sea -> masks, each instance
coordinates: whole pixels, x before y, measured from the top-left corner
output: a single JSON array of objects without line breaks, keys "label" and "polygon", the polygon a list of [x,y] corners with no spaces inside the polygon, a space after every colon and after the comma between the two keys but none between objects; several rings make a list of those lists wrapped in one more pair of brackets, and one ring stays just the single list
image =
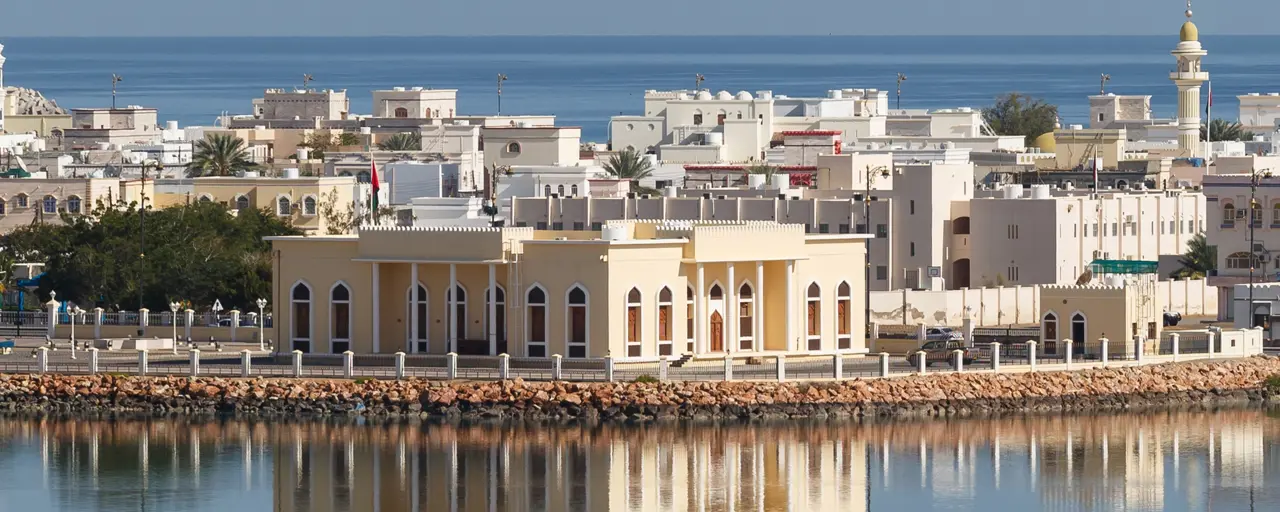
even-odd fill
[{"label": "sea", "polygon": [[[642,114],[644,90],[694,88],[697,73],[706,77],[702,87],[730,92],[768,90],[793,97],[820,96],[835,88],[873,88],[890,91],[890,107],[897,108],[896,75],[902,72],[902,109],[985,107],[1003,92],[1018,91],[1058,105],[1063,124],[1088,124],[1088,95],[1099,93],[1101,74],[1110,74],[1107,93],[1151,95],[1154,117],[1174,117],[1177,91],[1167,77],[1175,62],[1170,53],[1179,40],[1174,26],[1168,36],[935,36],[733,36],[695,37],[659,36],[537,36],[298,38],[45,38],[3,37],[6,85],[35,88],[65,107],[109,107],[113,73],[125,79],[117,85],[117,104],[159,108],[161,120],[176,120],[182,125],[211,125],[220,114],[247,114],[264,89],[301,87],[304,74],[314,76],[313,88],[346,89],[354,112],[372,112],[370,90],[404,86],[459,89],[459,112],[470,116],[497,112],[497,74],[509,77],[502,87],[502,112],[508,114],[555,114],[559,125],[582,126],[584,140],[606,141],[610,116]],[[1215,117],[1238,118],[1237,94],[1280,91],[1280,36],[1204,36],[1204,69],[1212,75]]]}]

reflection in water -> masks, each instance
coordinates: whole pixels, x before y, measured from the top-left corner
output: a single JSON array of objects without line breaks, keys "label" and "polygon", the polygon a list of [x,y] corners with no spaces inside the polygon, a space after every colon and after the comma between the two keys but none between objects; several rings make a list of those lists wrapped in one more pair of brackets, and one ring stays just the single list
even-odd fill
[{"label": "reflection in water", "polygon": [[1057,417],[866,424],[803,422],[760,424],[680,423],[644,426],[598,426],[311,423],[260,423],[228,421],[43,419],[0,417],[1,510],[88,510],[465,511],[681,511],[1052,510],[1075,511],[1140,510],[1280,510],[1277,434],[1280,422],[1257,409],[1208,413],[1161,413],[1138,416]]}]

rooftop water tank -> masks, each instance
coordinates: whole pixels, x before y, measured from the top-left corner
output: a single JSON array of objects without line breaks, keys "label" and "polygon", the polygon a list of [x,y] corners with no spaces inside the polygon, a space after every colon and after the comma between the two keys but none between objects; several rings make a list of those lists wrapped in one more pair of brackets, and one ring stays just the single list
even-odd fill
[{"label": "rooftop water tank", "polygon": [[166,121],[166,127],[165,129],[169,131],[174,131],[178,130],[179,126],[177,121],[171,121]]},{"label": "rooftop water tank", "polygon": [[771,90],[766,90],[762,91],[757,91],[756,98],[763,100],[769,100],[773,98],[773,94]]},{"label": "rooftop water tank", "polygon": [[299,161],[304,161],[309,159],[310,148],[304,147],[299,147],[297,151],[297,156]]},{"label": "rooftop water tank", "polygon": [[424,90],[424,87],[420,86],[416,86],[412,88],[412,91],[416,92],[420,92]]},{"label": "rooftop water tank", "polygon": [[1125,285],[1124,278],[1119,275],[1108,275],[1104,277],[1104,282],[1107,286],[1114,287],[1124,287]]},{"label": "rooftop water tank", "polygon": [[704,134],[704,143],[707,145],[723,145],[724,141],[723,133],[719,132],[708,132]]},{"label": "rooftop water tank", "polygon": [[843,90],[828,90],[828,98],[833,99],[843,99]]},{"label": "rooftop water tank", "polygon": [[360,131],[359,129],[361,135],[370,135],[371,133],[371,127],[363,126],[365,127],[360,127]]},{"label": "rooftop water tank", "polygon": [[772,188],[780,190],[789,190],[790,174],[783,172],[773,174],[771,182]]},{"label": "rooftop water tank", "polygon": [[98,150],[105,151],[110,149],[111,145],[109,142],[97,142],[96,146]]},{"label": "rooftop water tank", "polygon": [[393,91],[398,92],[405,92],[405,87],[396,86],[398,87],[393,87]]},{"label": "rooftop water tank", "polygon": [[299,168],[284,168],[283,171],[283,177],[287,179],[295,179],[299,178]]},{"label": "rooftop water tank", "polygon": [[763,189],[767,178],[764,174],[750,174],[747,176],[748,180],[748,187],[751,189]]},{"label": "rooftop water tank", "polygon": [[1031,186],[1031,190],[1030,199],[1049,199],[1051,195],[1049,185],[1042,185],[1039,184]]},{"label": "rooftop water tank", "polygon": [[629,233],[626,226],[606,225],[602,227],[602,232],[601,239],[609,241],[616,241],[627,240],[629,237]]},{"label": "rooftop water tank", "polygon": [[1004,199],[1018,199],[1022,197],[1022,191],[1023,187],[1020,185],[1006,185],[1002,190],[1002,195]]},{"label": "rooftop water tank", "polygon": [[673,186],[668,186],[663,189],[662,192],[663,197],[667,197],[672,198],[677,197],[677,190],[678,190],[676,186],[672,185]]}]

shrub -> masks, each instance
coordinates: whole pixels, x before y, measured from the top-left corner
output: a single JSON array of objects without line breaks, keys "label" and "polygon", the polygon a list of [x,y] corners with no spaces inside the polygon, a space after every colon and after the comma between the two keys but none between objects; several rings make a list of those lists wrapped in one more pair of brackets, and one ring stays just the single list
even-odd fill
[{"label": "shrub", "polygon": [[359,378],[355,379],[354,383],[357,384],[361,385],[372,382],[375,380],[373,378],[365,377],[361,378]]},{"label": "shrub", "polygon": [[1280,374],[1274,374],[1264,379],[1263,386],[1264,390],[1271,393],[1280,394]]},{"label": "shrub", "polygon": [[656,383],[660,382],[658,379],[650,375],[645,374],[637,377],[633,382],[636,383]]}]

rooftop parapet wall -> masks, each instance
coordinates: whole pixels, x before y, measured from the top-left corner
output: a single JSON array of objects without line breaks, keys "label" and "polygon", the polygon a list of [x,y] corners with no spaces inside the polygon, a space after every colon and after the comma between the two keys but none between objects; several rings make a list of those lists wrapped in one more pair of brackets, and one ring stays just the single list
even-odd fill
[{"label": "rooftop parapet wall", "polygon": [[692,243],[686,251],[686,256],[698,261],[735,261],[747,258],[760,261],[806,259],[805,234],[803,226],[790,224],[779,224],[768,222],[753,222],[718,225],[700,223],[692,227]]},{"label": "rooftop parapet wall", "polygon": [[532,238],[533,230],[528,228],[456,227],[392,227],[373,226],[359,228],[359,258],[398,261],[500,261],[506,258],[507,251],[521,240]]}]

